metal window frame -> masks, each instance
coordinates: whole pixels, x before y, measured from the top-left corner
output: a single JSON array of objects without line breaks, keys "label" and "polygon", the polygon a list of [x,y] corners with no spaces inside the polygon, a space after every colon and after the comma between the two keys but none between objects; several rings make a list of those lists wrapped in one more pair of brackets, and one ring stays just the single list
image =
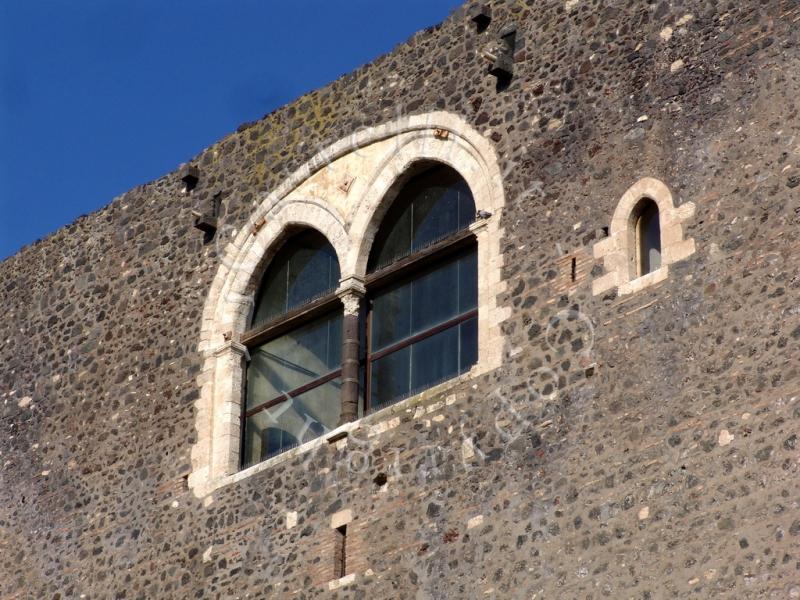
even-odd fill
[{"label": "metal window frame", "polygon": [[436,243],[381,269],[375,271],[367,276],[366,281],[367,292],[366,299],[366,321],[364,347],[364,354],[361,362],[364,372],[363,414],[369,414],[372,408],[372,366],[374,362],[414,344],[458,325],[478,316],[478,308],[471,309],[452,318],[373,352],[371,343],[373,320],[372,302],[378,292],[390,286],[406,281],[412,281],[424,271],[442,264],[445,260],[454,256],[465,256],[477,250],[477,238],[471,230],[464,228]]},{"label": "metal window frame", "polygon": [[[399,350],[477,317],[478,309],[472,309],[375,352],[371,351],[372,312],[371,303],[377,293],[392,285],[412,280],[423,272],[444,262],[451,257],[468,254],[477,250],[477,238],[469,228],[463,228],[432,244],[368,274],[365,279],[367,293],[360,317],[365,319],[364,353],[360,362],[364,370],[362,414],[368,414],[371,409],[371,393],[372,363]],[[241,341],[250,351],[320,318],[342,310],[341,300],[333,291],[250,329],[241,336]],[[244,372],[244,397],[240,417],[240,468],[245,466],[244,446],[246,421],[251,417],[328,383],[342,375],[342,365],[337,369],[247,410],[247,376]]]},{"label": "metal window frame", "polygon": [[[335,293],[331,293],[292,310],[291,310],[245,332],[240,340],[250,351],[316,320],[321,317],[334,314],[341,308],[341,302]],[[283,393],[250,409],[247,409],[247,365],[244,375],[244,400],[241,405],[240,420],[240,454],[239,467],[244,468],[247,464],[244,450],[246,423],[248,418],[265,411],[302,394],[317,388],[341,376],[342,368],[340,363],[339,368],[312,380],[298,387]]]}]

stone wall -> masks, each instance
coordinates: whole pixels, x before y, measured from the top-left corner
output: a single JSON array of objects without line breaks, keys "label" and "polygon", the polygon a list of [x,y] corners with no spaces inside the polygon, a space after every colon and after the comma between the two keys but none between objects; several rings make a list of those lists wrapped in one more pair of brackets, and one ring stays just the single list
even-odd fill
[{"label": "stone wall", "polygon": [[[570,0],[566,2],[492,2],[492,22],[480,33],[465,8],[376,61],[230,135],[195,157],[202,176],[193,193],[184,195],[178,171],[135,189],[0,264],[0,574],[0,598],[670,598],[800,598],[800,505],[797,432],[800,421],[800,269],[797,257],[800,222],[800,3],[796,0],[650,2]],[[501,325],[503,365],[474,378],[463,378],[360,421],[346,440],[319,446],[199,498],[188,486],[196,430],[202,311],[226,248],[266,196],[319,151],[365,128],[436,110],[455,114],[492,141],[504,179],[502,290],[495,300],[511,314]],[[632,293],[591,293],[606,267],[594,251],[626,190],[646,176],[666,183],[677,207],[692,202],[695,214],[682,225],[696,252],[669,267],[668,278]],[[506,87],[487,71],[503,29],[517,25],[514,76]],[[192,210],[206,210],[214,193],[222,192],[220,228],[211,241],[193,227]],[[347,520],[348,577],[334,580],[335,527]],[[573,283],[564,256],[580,259]]]}]

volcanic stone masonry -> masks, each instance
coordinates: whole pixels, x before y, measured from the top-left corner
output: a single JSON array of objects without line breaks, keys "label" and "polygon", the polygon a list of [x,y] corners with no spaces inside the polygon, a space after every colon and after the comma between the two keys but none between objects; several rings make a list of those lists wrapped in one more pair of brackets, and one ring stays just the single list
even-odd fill
[{"label": "volcanic stone masonry", "polygon": [[[498,0],[468,4],[373,62],[241,128],[158,180],[138,187],[0,263],[0,599],[241,598],[519,599],[800,598],[800,260],[800,1]],[[238,343],[215,332],[211,298],[236,252],[274,225],[268,213],[277,197],[325,168],[325,156],[352,169],[355,178],[336,182],[343,199],[359,194],[377,151],[392,144],[392,123],[432,152],[479,152],[501,177],[475,166],[502,194],[478,245],[497,249],[480,266],[481,306],[497,318],[483,323],[480,369],[348,425],[342,437],[295,449],[247,472],[229,473],[217,445],[220,413],[204,409],[215,351]],[[628,190],[643,180],[659,181],[672,204],[668,211],[676,250],[668,269],[640,285],[615,274],[615,211]],[[435,130],[410,130],[429,119]]]}]

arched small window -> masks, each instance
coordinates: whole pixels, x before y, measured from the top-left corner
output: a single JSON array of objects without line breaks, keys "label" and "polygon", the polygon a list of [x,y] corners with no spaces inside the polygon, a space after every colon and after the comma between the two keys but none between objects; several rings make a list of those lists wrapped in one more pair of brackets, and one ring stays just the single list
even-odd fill
[{"label": "arched small window", "polygon": [[477,243],[468,226],[474,221],[476,211],[473,197],[464,179],[449,167],[438,165],[417,174],[403,186],[379,227],[368,263],[368,312],[362,337],[366,410],[375,410],[393,403],[466,371],[477,362]]},{"label": "arched small window", "polygon": [[661,265],[661,243],[660,222],[658,205],[652,200],[644,197],[640,202],[634,212],[636,244],[637,275],[642,276],[657,270]]},{"label": "arched small window", "polygon": [[251,329],[243,336],[251,358],[247,368],[245,404],[243,414],[242,466],[249,466],[314,438],[338,425],[340,414],[342,323],[341,305],[334,293],[340,278],[340,268],[334,249],[324,236],[312,229],[290,237],[274,257],[264,275],[256,297]]},{"label": "arched small window", "polygon": [[592,293],[597,296],[617,287],[619,295],[634,293],[665,280],[669,277],[670,265],[685,259],[696,251],[694,239],[684,236],[685,224],[694,216],[695,206],[693,202],[684,202],[676,206],[672,193],[665,183],[655,178],[645,177],[633,184],[621,197],[613,214],[608,237],[601,238],[593,247],[594,258],[602,260],[606,273],[592,281]]}]

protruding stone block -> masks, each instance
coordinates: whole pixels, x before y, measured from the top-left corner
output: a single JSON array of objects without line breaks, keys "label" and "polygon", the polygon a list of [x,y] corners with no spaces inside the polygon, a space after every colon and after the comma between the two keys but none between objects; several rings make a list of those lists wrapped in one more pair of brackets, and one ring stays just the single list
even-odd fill
[{"label": "protruding stone block", "polygon": [[509,78],[513,75],[513,60],[511,56],[505,54],[496,58],[493,62],[490,68],[490,73],[496,77],[500,78],[504,77]]},{"label": "protruding stone block", "polygon": [[331,529],[336,529],[345,525],[349,524],[353,519],[352,509],[346,509],[336,513],[332,515],[331,520]]},{"label": "protruding stone block", "polygon": [[180,170],[179,174],[180,178],[184,183],[186,192],[192,191],[196,186],[200,178],[200,171],[197,166],[185,164]]},{"label": "protruding stone block", "polygon": [[498,83],[507,84],[511,79],[513,75],[514,55],[516,48],[516,37],[517,31],[515,26],[506,26],[501,32],[497,50],[490,67],[490,73],[498,79]]},{"label": "protruding stone block", "polygon": [[491,22],[492,16],[491,6],[487,4],[478,4],[470,7],[468,13],[469,17],[476,25],[479,32],[485,31]]},{"label": "protruding stone block", "polygon": [[210,234],[214,234],[218,226],[216,217],[207,214],[195,215],[195,221],[194,226],[204,232]]}]

